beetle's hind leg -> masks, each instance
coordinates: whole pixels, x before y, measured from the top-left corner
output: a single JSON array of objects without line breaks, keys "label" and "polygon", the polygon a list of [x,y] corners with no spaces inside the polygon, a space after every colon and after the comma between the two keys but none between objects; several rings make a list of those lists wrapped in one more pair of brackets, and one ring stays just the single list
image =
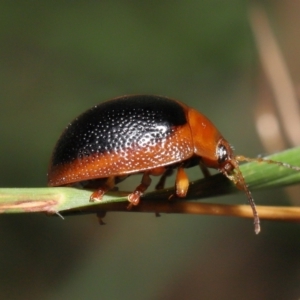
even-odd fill
[{"label": "beetle's hind leg", "polygon": [[113,176],[109,177],[108,177],[104,183],[99,187],[98,186],[97,190],[92,193],[90,197],[90,202],[100,201],[105,193],[109,190],[110,190],[114,187],[115,183],[115,177]]}]

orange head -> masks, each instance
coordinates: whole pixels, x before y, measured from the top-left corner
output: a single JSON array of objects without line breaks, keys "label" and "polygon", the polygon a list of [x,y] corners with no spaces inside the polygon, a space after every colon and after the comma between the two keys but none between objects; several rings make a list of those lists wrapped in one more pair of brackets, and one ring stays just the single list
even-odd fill
[{"label": "orange head", "polygon": [[235,156],[229,143],[226,141],[218,130],[208,118],[191,108],[188,113],[188,117],[192,135],[194,147],[194,153],[198,156],[200,156],[203,163],[206,167],[218,169],[222,173],[231,180],[232,180],[237,187],[245,192],[248,198],[249,203],[252,209],[254,217],[255,232],[259,234],[260,228],[260,223],[257,211],[256,210],[254,201],[250,191],[247,186],[239,167],[238,161],[244,160],[245,158]]}]

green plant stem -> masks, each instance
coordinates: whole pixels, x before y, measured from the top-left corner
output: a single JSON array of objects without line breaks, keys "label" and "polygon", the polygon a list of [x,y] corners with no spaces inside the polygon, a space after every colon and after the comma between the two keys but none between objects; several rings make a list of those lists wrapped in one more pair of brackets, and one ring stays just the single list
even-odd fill
[{"label": "green plant stem", "polygon": [[[217,174],[208,178],[202,179],[191,183],[187,197],[183,199],[177,199],[174,195],[171,201],[168,201],[169,197],[174,194],[174,188],[166,189],[149,193],[144,196],[140,204],[132,209],[128,210],[127,192],[115,192],[106,194],[101,202],[96,202],[92,203],[88,201],[91,191],[65,187],[51,188],[0,188],[0,213],[15,213],[44,212],[52,214],[59,213],[66,215],[89,213],[95,213],[103,211],[118,211],[169,213],[207,214],[214,215],[227,215],[241,217],[252,217],[252,213],[250,207],[246,205],[236,205],[212,204],[196,202],[200,199],[234,193],[239,191],[230,180],[221,174]],[[300,172],[270,164],[251,162],[241,166],[241,170],[251,190],[283,186],[300,183]],[[261,219],[286,220],[300,221],[300,208],[296,207],[286,207],[256,206]],[[296,165],[300,160],[300,148],[294,148],[269,157],[268,158]]]}]

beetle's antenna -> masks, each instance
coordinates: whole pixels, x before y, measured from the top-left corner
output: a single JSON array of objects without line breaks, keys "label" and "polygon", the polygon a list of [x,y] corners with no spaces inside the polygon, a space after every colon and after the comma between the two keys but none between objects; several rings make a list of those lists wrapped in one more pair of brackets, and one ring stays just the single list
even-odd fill
[{"label": "beetle's antenna", "polygon": [[254,230],[257,235],[260,231],[260,221],[259,217],[254,200],[250,191],[240,170],[238,164],[237,165],[236,169],[238,181],[236,184],[238,188],[242,189],[246,193],[248,200],[248,201],[253,212],[254,222]]},{"label": "beetle's antenna", "polygon": [[297,171],[300,171],[300,167],[292,165],[282,162],[272,160],[268,159],[260,158],[250,158],[240,155],[234,157],[238,161],[243,162],[241,161],[253,162],[257,162],[261,163],[262,162],[270,164],[273,164],[287,168]]},{"label": "beetle's antenna", "polygon": [[238,162],[242,162],[244,161],[249,162],[253,162],[273,164],[283,167],[291,169],[296,171],[300,171],[300,167],[291,165],[286,163],[262,158],[250,158],[240,155],[234,157],[231,161],[234,167],[233,173],[228,175],[225,171],[225,175],[234,182],[237,187],[245,192],[248,198],[248,201],[252,209],[254,218],[255,233],[258,234],[260,231],[260,222],[258,214],[256,208],[254,200],[250,191],[246,183],[241,171],[240,171]]},{"label": "beetle's antenna", "polygon": [[236,158],[231,160],[232,165],[233,164],[234,168],[231,174],[227,173],[227,171],[223,170],[222,172],[231,180],[233,181],[238,189],[242,190],[246,193],[248,200],[249,203],[253,213],[254,221],[254,230],[257,235],[259,233],[261,229],[260,225],[260,221],[259,217],[254,200],[250,191],[241,172],[239,166],[238,161]]}]

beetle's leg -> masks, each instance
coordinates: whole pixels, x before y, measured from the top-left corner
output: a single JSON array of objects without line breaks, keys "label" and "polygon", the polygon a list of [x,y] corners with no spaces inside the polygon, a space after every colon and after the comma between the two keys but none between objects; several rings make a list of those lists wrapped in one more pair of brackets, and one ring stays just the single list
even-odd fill
[{"label": "beetle's leg", "polygon": [[204,176],[204,178],[207,178],[211,176],[211,175],[207,167],[200,161],[199,164],[199,166]]},{"label": "beetle's leg", "polygon": [[96,213],[96,215],[98,219],[99,224],[101,225],[105,225],[105,221],[104,223],[103,218],[105,217],[106,213],[105,211],[100,211]]},{"label": "beetle's leg", "polygon": [[90,198],[90,202],[99,201],[101,200],[103,196],[106,192],[114,187],[115,183],[115,177],[113,176],[109,177],[108,177],[104,184],[101,186],[95,191],[91,194]]},{"label": "beetle's leg", "polygon": [[141,183],[134,191],[134,192],[128,195],[128,200],[130,203],[130,205],[128,207],[129,210],[133,205],[135,206],[139,204],[140,198],[151,183],[151,179],[149,175],[149,172],[144,172],[142,178]]},{"label": "beetle's leg", "polygon": [[173,173],[173,169],[169,168],[168,168],[163,174],[160,178],[156,186],[155,185],[156,190],[159,190],[164,188],[166,180],[166,178],[172,175]]},{"label": "beetle's leg", "polygon": [[176,184],[176,195],[179,197],[185,197],[187,193],[189,185],[189,180],[185,172],[183,167],[179,167],[177,172],[175,186]]}]

